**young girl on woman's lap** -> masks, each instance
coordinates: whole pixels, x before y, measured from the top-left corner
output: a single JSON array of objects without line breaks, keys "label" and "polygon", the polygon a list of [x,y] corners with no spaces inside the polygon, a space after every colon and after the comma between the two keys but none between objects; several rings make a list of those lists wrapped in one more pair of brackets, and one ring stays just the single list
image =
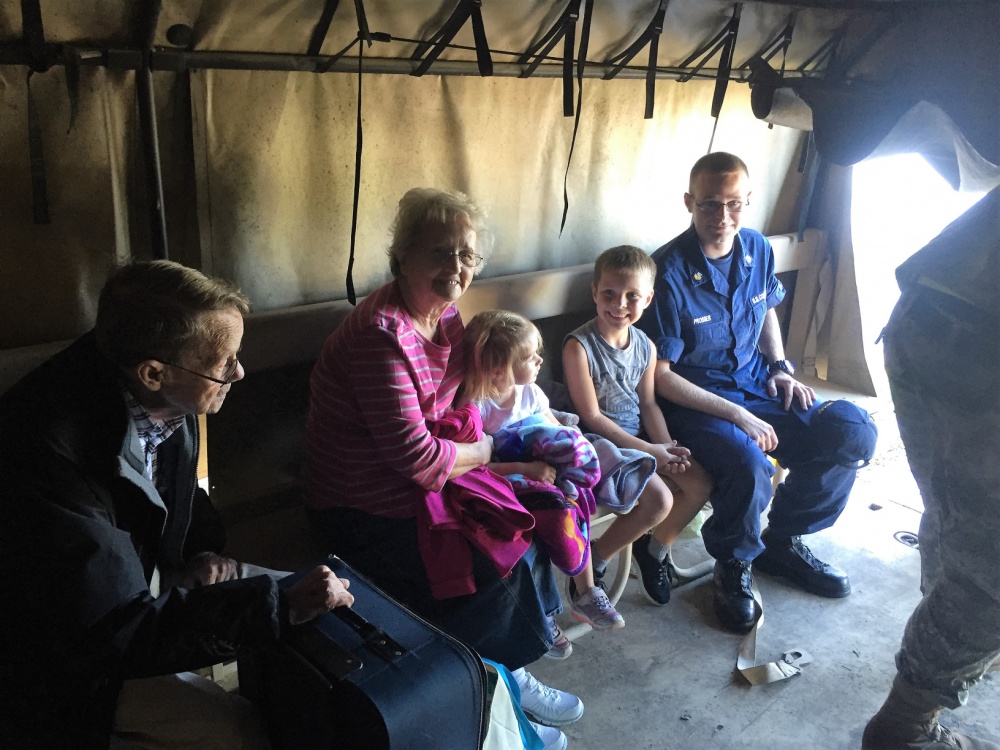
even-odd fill
[{"label": "young girl on woman's lap", "polygon": [[[509,478],[527,507],[530,497],[548,496],[547,507],[551,508],[553,495],[562,494],[562,513],[573,513],[575,523],[558,523],[560,531],[572,538],[559,540],[558,546],[577,552],[578,557],[571,562],[549,541],[553,563],[562,567],[572,578],[576,594],[572,602],[572,616],[600,631],[624,627],[624,620],[611,603],[603,589],[596,585],[589,548],[589,511],[586,506],[594,501],[590,489],[600,478],[596,454],[577,428],[563,426],[550,411],[547,397],[535,383],[542,362],[540,333],[531,322],[516,313],[494,310],[478,314],[466,326],[464,340],[466,367],[461,398],[475,402],[482,415],[484,432],[494,437],[494,457],[502,460],[488,464],[490,469]],[[536,518],[536,528],[540,536],[549,517],[536,505],[528,508]]]}]

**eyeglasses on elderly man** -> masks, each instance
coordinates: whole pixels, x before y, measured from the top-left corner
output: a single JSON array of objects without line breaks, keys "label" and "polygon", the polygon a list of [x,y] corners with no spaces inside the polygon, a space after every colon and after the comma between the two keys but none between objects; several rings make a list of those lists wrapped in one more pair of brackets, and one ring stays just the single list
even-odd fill
[{"label": "eyeglasses on elderly man", "polygon": [[228,385],[235,381],[237,373],[240,363],[238,359],[234,359],[225,372],[222,379],[217,378],[186,368],[175,363],[162,360],[156,360],[163,364],[183,371],[196,376],[223,386]]}]

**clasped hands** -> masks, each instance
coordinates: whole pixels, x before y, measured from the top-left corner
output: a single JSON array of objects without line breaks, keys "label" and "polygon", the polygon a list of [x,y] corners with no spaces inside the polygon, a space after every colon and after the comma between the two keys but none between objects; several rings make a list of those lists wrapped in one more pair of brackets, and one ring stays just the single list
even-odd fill
[{"label": "clasped hands", "polygon": [[647,452],[655,458],[657,464],[656,473],[669,476],[682,473],[690,467],[691,463],[690,457],[691,453],[689,449],[678,445],[676,439],[665,443],[653,443]]}]

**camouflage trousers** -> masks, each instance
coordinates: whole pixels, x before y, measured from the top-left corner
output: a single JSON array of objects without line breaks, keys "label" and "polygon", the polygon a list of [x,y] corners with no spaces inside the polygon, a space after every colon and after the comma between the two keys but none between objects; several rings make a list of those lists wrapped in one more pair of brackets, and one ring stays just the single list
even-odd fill
[{"label": "camouflage trousers", "polygon": [[967,701],[968,691],[1000,653],[1000,324],[972,308],[938,293],[918,287],[902,296],[885,331],[885,362],[902,440],[925,506],[919,532],[922,599],[908,620],[896,662],[901,677],[926,698],[943,707],[956,708]]}]

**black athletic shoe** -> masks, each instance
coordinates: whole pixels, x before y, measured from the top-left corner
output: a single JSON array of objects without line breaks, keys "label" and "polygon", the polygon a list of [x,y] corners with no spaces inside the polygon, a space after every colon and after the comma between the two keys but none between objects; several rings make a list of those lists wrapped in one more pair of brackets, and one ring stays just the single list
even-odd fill
[{"label": "black athletic shoe", "polygon": [[650,602],[657,606],[662,606],[670,602],[672,579],[677,579],[673,567],[667,558],[660,562],[649,553],[651,534],[647,534],[634,542],[632,546],[632,562],[638,570],[643,593]]},{"label": "black athletic shoe", "polygon": [[724,628],[733,632],[746,633],[754,626],[756,610],[752,592],[751,562],[734,559],[716,561],[714,572],[714,580],[715,588],[713,602],[716,615]]},{"label": "black athletic shoe", "polygon": [[752,562],[754,569],[770,575],[783,577],[788,579],[810,593],[829,598],[843,598],[852,593],[848,575],[838,568],[817,559],[810,550],[802,541],[800,536],[794,536],[782,539],[770,534],[765,530],[761,537],[766,549]]}]

